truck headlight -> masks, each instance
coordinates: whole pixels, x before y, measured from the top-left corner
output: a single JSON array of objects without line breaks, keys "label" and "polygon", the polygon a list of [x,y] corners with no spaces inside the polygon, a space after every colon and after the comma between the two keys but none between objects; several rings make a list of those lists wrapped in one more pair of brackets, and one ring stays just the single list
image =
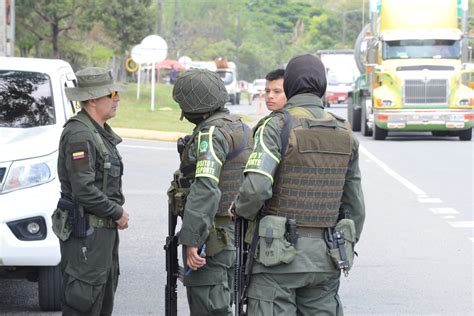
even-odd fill
[{"label": "truck headlight", "polygon": [[382,100],[382,106],[392,106],[393,104],[392,100],[391,100],[386,99]]},{"label": "truck headlight", "polygon": [[377,105],[378,107],[385,106],[393,106],[395,105],[393,101],[389,99],[377,99]]},{"label": "truck headlight", "polygon": [[17,190],[39,185],[52,181],[56,176],[56,167],[58,154],[57,151],[49,155],[36,158],[17,161],[13,162],[7,175],[2,193],[5,193]]},{"label": "truck headlight", "polygon": [[460,106],[466,106],[470,105],[470,100],[468,99],[462,99],[458,100],[457,104]]}]

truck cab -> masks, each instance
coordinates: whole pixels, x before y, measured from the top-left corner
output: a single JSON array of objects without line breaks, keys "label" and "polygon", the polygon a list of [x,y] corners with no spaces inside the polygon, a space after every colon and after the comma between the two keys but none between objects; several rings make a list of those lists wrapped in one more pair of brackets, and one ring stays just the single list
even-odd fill
[{"label": "truck cab", "polygon": [[[362,74],[356,82],[354,90],[350,94],[348,117],[355,131],[360,130],[364,136],[372,136],[377,140],[384,140],[390,131],[430,131],[433,136],[457,136],[462,140],[471,140],[474,117],[474,92],[473,67],[466,58],[468,49],[468,37],[466,27],[459,25],[461,11],[456,0],[420,0],[415,2],[408,0],[371,0],[371,24],[364,28],[356,41],[355,56]],[[467,14],[467,5],[462,15]]]},{"label": "truck cab", "polygon": [[0,57],[0,149],[0,245],[0,278],[25,278],[38,283],[39,305],[42,310],[60,310],[61,281],[60,262],[60,252],[58,239],[52,231],[51,215],[55,210],[60,193],[60,185],[57,174],[58,145],[63,126],[67,119],[75,113],[76,108],[66,97],[63,87],[73,87],[75,83],[75,75],[70,65],[66,61],[28,58]]}]

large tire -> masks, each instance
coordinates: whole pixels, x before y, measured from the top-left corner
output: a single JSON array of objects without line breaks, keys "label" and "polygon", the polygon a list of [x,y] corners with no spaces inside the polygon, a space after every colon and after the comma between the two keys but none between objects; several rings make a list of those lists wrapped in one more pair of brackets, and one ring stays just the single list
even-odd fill
[{"label": "large tire", "polygon": [[240,93],[237,93],[236,96],[236,104],[239,105],[240,105]]},{"label": "large tire", "polygon": [[360,108],[356,110],[354,109],[352,110],[353,114],[353,126],[352,124],[353,131],[360,131],[361,129],[361,110]]},{"label": "large tire", "polygon": [[373,130],[373,138],[376,140],[385,140],[386,136],[387,138],[388,131],[378,127],[374,121]]},{"label": "large tire", "polygon": [[472,138],[472,128],[469,128],[471,129],[459,131],[458,134],[461,141],[470,141]]},{"label": "large tire", "polygon": [[361,134],[364,136],[372,136],[372,130],[368,127],[367,122],[366,105],[366,101],[365,97],[362,97],[361,100],[361,123],[360,121],[361,129]]},{"label": "large tire", "polygon": [[52,266],[40,267],[38,271],[38,285],[39,303],[41,310],[46,311],[57,311],[61,310],[61,300],[60,302],[61,294],[62,276],[59,264],[58,266]]},{"label": "large tire", "polygon": [[356,111],[357,110],[354,110],[352,101],[352,97],[349,97],[348,100],[348,107],[347,105],[348,112],[347,117],[348,115],[348,120],[351,126],[353,131],[360,131],[360,109]]}]

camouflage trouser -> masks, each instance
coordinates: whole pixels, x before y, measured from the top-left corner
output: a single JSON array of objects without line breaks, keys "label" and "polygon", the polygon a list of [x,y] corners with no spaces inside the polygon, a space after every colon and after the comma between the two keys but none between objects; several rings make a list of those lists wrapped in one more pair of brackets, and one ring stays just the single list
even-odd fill
[{"label": "camouflage trouser", "polygon": [[114,297],[118,282],[119,269],[118,256],[118,251],[119,241],[117,229],[103,228],[95,228],[93,234],[84,238],[75,238],[71,236],[66,242],[60,242],[62,259],[61,260],[61,268],[63,276],[62,297],[62,307],[63,315],[111,315],[113,310]]},{"label": "camouflage trouser", "polygon": [[[206,257],[207,264],[202,267],[185,277],[184,281],[187,291],[187,295],[189,306],[191,316],[205,316],[207,315],[232,316],[232,304],[235,256],[235,250],[226,249],[216,255],[211,257]],[[227,225],[225,228],[233,243],[233,225]],[[186,258],[183,255],[185,263]]]},{"label": "camouflage trouser", "polygon": [[250,286],[248,292],[248,315],[256,316],[297,315],[316,315],[343,316],[342,304],[338,295],[340,272],[321,272],[280,274],[260,273],[252,275]]}]

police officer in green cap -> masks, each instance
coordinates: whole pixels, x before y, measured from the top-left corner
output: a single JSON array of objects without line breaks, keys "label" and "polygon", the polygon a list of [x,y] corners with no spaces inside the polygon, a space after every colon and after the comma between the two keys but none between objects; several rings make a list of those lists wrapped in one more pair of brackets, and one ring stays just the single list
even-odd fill
[{"label": "police officer in green cap", "polygon": [[245,176],[236,205],[236,214],[251,221],[247,241],[255,246],[255,254],[248,292],[248,315],[343,315],[342,304],[338,295],[341,272],[347,274],[352,265],[354,254],[353,246],[359,240],[365,217],[365,211],[359,166],[358,142],[345,120],[325,111],[321,99],[326,89],[325,67],[316,56],[304,55],[291,59],[287,66],[284,77],[284,90],[288,100],[283,109],[275,111],[258,123],[255,130],[255,146],[245,168]]},{"label": "police officer in green cap", "polygon": [[238,192],[243,174],[243,168],[252,147],[251,132],[248,126],[241,121],[240,117],[230,114],[224,106],[228,99],[228,95],[222,79],[214,72],[196,69],[187,71],[178,78],[173,90],[173,98],[179,105],[185,118],[196,125],[192,135],[188,139],[180,156],[181,162],[179,169],[175,174],[175,181],[181,181],[177,185],[184,189],[184,210],[182,226],[179,236],[179,242],[183,247],[183,256],[187,269],[184,278],[184,284],[187,289],[187,296],[191,315],[232,315],[233,266],[235,260],[234,233],[234,224],[228,213],[228,208]]},{"label": "police officer in green cap", "polygon": [[78,87],[66,88],[66,95],[71,100],[80,101],[81,111],[75,116],[68,120],[64,127],[59,146],[58,171],[61,188],[61,197],[56,211],[53,215],[53,229],[60,239],[61,256],[61,267],[63,275],[63,292],[62,301],[63,315],[111,315],[113,310],[114,295],[117,287],[119,271],[118,252],[119,242],[118,229],[127,229],[129,216],[123,207],[124,199],[122,191],[122,183],[123,165],[121,157],[116,147],[122,140],[118,135],[114,133],[106,121],[115,116],[120,98],[118,93],[119,88],[114,82],[111,71],[94,67],[81,70],[76,73]]}]

